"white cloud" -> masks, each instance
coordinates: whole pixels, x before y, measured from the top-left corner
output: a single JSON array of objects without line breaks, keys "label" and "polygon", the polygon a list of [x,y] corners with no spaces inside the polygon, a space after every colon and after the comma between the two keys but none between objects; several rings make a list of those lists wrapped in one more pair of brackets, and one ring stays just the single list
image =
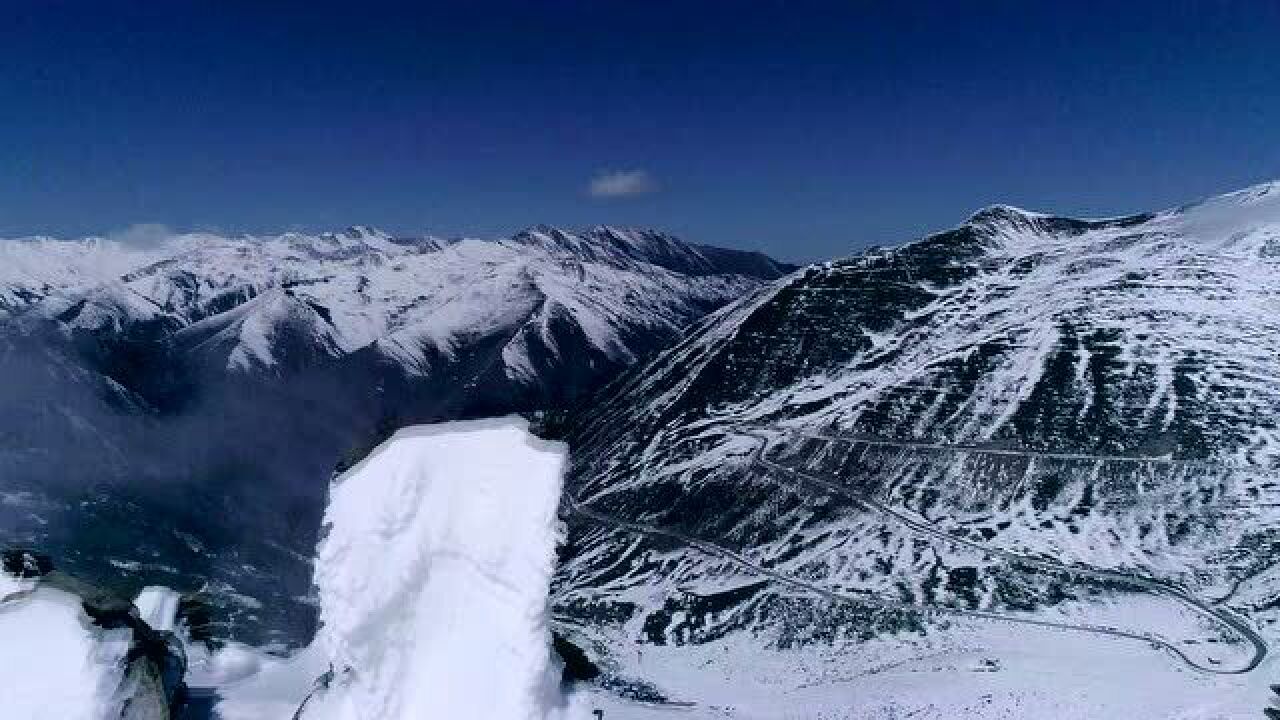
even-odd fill
[{"label": "white cloud", "polygon": [[143,249],[159,247],[175,234],[170,228],[162,224],[154,223],[139,223],[108,234],[107,239],[129,246]]},{"label": "white cloud", "polygon": [[647,171],[640,169],[601,173],[591,179],[588,189],[588,195],[597,198],[615,198],[636,196],[656,192],[659,188],[657,181]]}]

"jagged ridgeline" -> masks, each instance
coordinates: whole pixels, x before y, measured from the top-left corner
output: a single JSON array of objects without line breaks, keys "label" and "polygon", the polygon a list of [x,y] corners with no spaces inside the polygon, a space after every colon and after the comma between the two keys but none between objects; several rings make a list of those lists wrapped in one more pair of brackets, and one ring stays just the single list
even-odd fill
[{"label": "jagged ridgeline", "polygon": [[1280,406],[1280,185],[1268,184],[1170,211],[1106,220],[1075,220],[992,206],[957,228],[906,245],[804,269],[706,318],[675,347],[625,374],[575,422],[568,436],[576,451],[568,506],[572,538],[556,588],[560,610],[625,676],[632,645],[698,645],[728,637],[767,649],[808,642],[839,646],[885,635],[919,633],[958,616],[1048,624],[1153,643],[1199,669],[1232,672],[1253,666],[1265,652],[1253,629],[1273,622],[1280,591],[1280,447],[1275,423]]},{"label": "jagged ridgeline", "polygon": [[187,233],[143,248],[104,240],[25,239],[0,242],[0,455],[0,540],[40,548],[70,570],[95,582],[123,584],[126,595],[149,583],[190,591],[204,587],[213,604],[214,632],[250,642],[305,642],[311,633],[310,567],[328,480],[336,465],[358,459],[381,438],[405,424],[563,407],[611,379],[624,367],[673,343],[688,324],[793,269],[761,255],[690,244],[660,232],[599,227],[579,233],[541,226],[499,241],[392,237],[366,227],[335,233],[253,237]]}]

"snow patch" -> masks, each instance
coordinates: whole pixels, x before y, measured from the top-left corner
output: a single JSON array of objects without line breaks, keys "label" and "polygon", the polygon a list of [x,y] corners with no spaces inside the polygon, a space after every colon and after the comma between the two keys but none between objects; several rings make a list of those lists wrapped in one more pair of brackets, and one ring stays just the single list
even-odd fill
[{"label": "snow patch", "polygon": [[306,720],[384,720],[467,717],[522,720],[566,717],[569,704],[559,688],[559,664],[552,659],[548,618],[548,595],[559,528],[557,514],[566,455],[564,445],[535,439],[524,420],[515,418],[414,427],[403,430],[334,482],[325,519],[327,534],[319,546],[316,570],[322,625],[314,643],[295,657],[223,692],[219,712],[229,720],[287,717],[300,706]]},{"label": "snow patch", "polygon": [[92,626],[77,596],[52,588],[34,587],[32,582],[19,580],[0,572],[0,678],[0,717],[26,720],[103,720],[118,717],[124,698],[120,692],[125,657],[130,647],[131,633],[127,630],[99,631]]},{"label": "snow patch", "polygon": [[149,586],[142,589],[134,602],[141,618],[150,627],[159,632],[175,632],[177,628],[177,618],[181,596],[175,591],[163,586]]}]

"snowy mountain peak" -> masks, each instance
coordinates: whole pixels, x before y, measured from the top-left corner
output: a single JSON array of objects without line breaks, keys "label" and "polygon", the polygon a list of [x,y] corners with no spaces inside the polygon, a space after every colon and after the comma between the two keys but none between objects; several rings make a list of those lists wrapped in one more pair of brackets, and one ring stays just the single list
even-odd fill
[{"label": "snowy mountain peak", "polygon": [[1125,227],[1139,224],[1153,218],[1152,214],[1085,219],[1032,211],[1005,204],[997,204],[982,209],[972,215],[961,227],[972,229],[986,237],[1001,240],[1019,237],[1023,243],[1042,235],[1073,235],[1105,227]]},{"label": "snowy mountain peak", "polygon": [[1280,179],[1261,183],[1236,191],[1212,197],[1184,206],[1178,210],[1184,212],[1207,206],[1245,206],[1257,204],[1271,204],[1280,202]]},{"label": "snowy mountain peak", "polygon": [[352,225],[343,232],[349,237],[356,239],[376,238],[377,239],[387,239],[391,236],[376,228],[365,225]]},{"label": "snowy mountain peak", "polygon": [[1097,218],[1076,218],[1033,211],[1006,204],[996,204],[985,207],[971,215],[961,227],[970,227],[991,236],[1006,232],[1029,233],[1078,233],[1106,227],[1128,227],[1137,226],[1157,218],[1182,218],[1195,222],[1220,216],[1230,225],[1243,226],[1253,222],[1280,222],[1280,181],[1269,181],[1236,191],[1214,196],[1164,211]]},{"label": "snowy mountain peak", "polygon": [[1046,214],[1027,210],[1009,204],[994,204],[985,207],[972,214],[967,222],[975,224],[997,222],[1020,221],[1029,221],[1040,218],[1048,217]]},{"label": "snowy mountain peak", "polygon": [[769,280],[794,270],[795,266],[777,262],[760,253],[687,243],[671,234],[651,229],[599,225],[585,230],[577,231],[539,224],[516,234],[509,241],[515,244],[540,247],[550,252],[569,254],[578,259],[624,267],[638,263],[658,266],[679,273],[698,276],[725,274],[737,274]]}]

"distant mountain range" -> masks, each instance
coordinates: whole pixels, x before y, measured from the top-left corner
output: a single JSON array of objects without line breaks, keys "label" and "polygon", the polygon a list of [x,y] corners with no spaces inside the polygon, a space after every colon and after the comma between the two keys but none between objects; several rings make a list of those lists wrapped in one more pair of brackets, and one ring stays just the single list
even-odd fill
[{"label": "distant mountain range", "polygon": [[7,542],[28,542],[63,558],[63,566],[100,580],[106,573],[182,587],[208,581],[215,594],[241,602],[240,626],[228,630],[253,640],[268,613],[279,613],[277,631],[291,641],[305,640],[307,619],[290,634],[287,619],[308,591],[310,571],[303,562],[314,545],[326,483],[336,464],[358,455],[390,430],[407,423],[564,408],[636,361],[672,344],[690,323],[793,269],[761,254],[694,245],[656,231],[600,227],[580,232],[538,226],[503,240],[400,238],[361,226],[340,233],[226,237],[204,233],[180,235],[144,248],[101,239],[69,241],[35,238],[0,242],[0,369],[8,389],[0,403],[0,475],[4,480],[0,527]]}]

